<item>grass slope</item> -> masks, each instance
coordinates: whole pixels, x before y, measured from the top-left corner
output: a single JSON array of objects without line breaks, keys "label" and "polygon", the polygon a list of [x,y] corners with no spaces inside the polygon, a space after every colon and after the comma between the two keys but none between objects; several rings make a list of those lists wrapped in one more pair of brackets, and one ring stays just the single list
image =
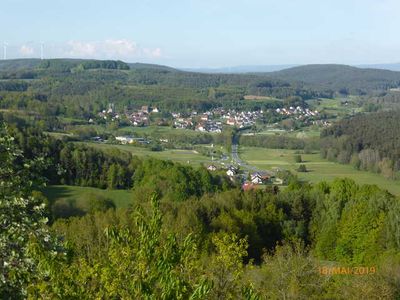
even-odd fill
[{"label": "grass slope", "polygon": [[100,144],[98,143],[86,143],[88,146],[92,146],[101,149],[105,150],[110,149],[118,149],[123,151],[127,151],[131,153],[136,156],[143,157],[147,156],[165,160],[171,160],[176,162],[192,164],[197,164],[210,162],[210,158],[202,155],[195,151],[191,150],[172,149],[161,151],[152,151],[147,148],[137,147],[129,145]]},{"label": "grass slope", "polygon": [[368,172],[355,170],[352,166],[339,164],[322,159],[318,153],[310,154],[301,154],[303,160],[309,172],[305,173],[296,172],[299,164],[294,162],[295,150],[279,149],[270,149],[251,147],[241,147],[239,152],[242,159],[250,164],[258,167],[262,169],[281,168],[290,170],[300,178],[314,183],[322,181],[331,181],[339,177],[347,177],[352,179],[359,184],[375,184],[384,189],[396,195],[400,195],[400,182],[398,181],[387,180],[381,175]]},{"label": "grass slope", "polygon": [[72,202],[76,207],[81,208],[85,208],[86,204],[86,200],[89,195],[99,196],[108,198],[114,201],[116,207],[128,207],[131,202],[132,204],[132,192],[128,190],[105,190],[96,188],[62,185],[56,185],[52,186],[49,186],[44,189],[43,193],[51,203],[64,199],[68,202]]}]

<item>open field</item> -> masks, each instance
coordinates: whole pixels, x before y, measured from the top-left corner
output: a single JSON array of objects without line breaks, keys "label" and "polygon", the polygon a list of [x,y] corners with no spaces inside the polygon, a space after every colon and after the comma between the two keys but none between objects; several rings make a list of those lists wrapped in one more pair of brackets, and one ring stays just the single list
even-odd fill
[{"label": "open field", "polygon": [[61,185],[56,185],[54,186],[49,186],[44,189],[43,192],[50,202],[53,203],[58,200],[63,199],[69,202],[72,202],[75,206],[80,208],[84,208],[86,203],[86,199],[88,195],[92,195],[101,196],[113,200],[117,208],[118,207],[128,207],[132,200],[132,195],[131,191],[127,190],[105,190],[96,188],[86,187],[73,186]]},{"label": "open field", "polygon": [[308,101],[308,103],[313,109],[333,115],[341,117],[354,113],[358,112],[361,110],[357,103],[357,96],[350,96],[346,98],[336,98],[330,99],[324,98],[319,101],[315,100]]},{"label": "open field", "polygon": [[295,150],[279,149],[270,149],[251,147],[240,147],[239,152],[241,159],[254,166],[264,169],[280,168],[287,169],[298,175],[299,178],[312,182],[327,181],[331,181],[338,177],[347,177],[353,179],[359,184],[375,184],[384,189],[396,195],[400,195],[400,182],[398,181],[387,180],[381,175],[368,172],[355,170],[352,166],[339,164],[322,159],[318,153],[310,154],[301,154],[303,160],[309,172],[305,173],[301,173],[296,171],[299,164],[294,161]]},{"label": "open field", "polygon": [[268,96],[251,95],[245,95],[244,98],[246,100],[268,100],[279,101],[283,101],[280,99]]},{"label": "open field", "polygon": [[[170,133],[177,134],[181,134],[186,135],[193,136],[201,134],[205,134],[201,132],[188,129],[176,129],[169,126],[161,126],[151,125],[153,126],[139,127],[128,126],[120,128],[114,133],[119,134],[125,134],[127,133],[140,136],[147,135],[151,135],[155,133],[160,134],[166,134]],[[210,134],[212,133],[207,133]]]},{"label": "open field", "polygon": [[121,135],[130,135],[138,137],[149,136],[155,135],[160,136],[163,134],[170,134],[190,136],[208,135],[219,134],[217,133],[205,132],[201,132],[188,129],[179,129],[173,128],[169,126],[160,126],[154,125],[142,127],[127,126],[121,127],[117,129],[113,129],[107,128],[107,126],[103,124],[80,124],[72,126],[74,130],[85,129],[94,129],[98,134],[102,134],[107,133],[112,134],[116,136]]},{"label": "open field", "polygon": [[174,149],[169,149],[162,151],[151,151],[150,149],[141,147],[137,147],[130,145],[118,145],[110,144],[90,143],[86,143],[87,145],[95,147],[101,149],[117,149],[130,152],[134,155],[141,157],[145,157],[147,156],[165,160],[170,160],[182,163],[188,164],[192,164],[197,165],[203,163],[211,163],[211,158],[203,155],[194,150]]},{"label": "open field", "polygon": [[[320,127],[314,126],[310,126],[308,127],[302,128],[298,130],[291,131],[287,131],[287,130],[269,127],[267,127],[256,133],[255,135],[283,135],[291,137],[300,138],[302,138],[319,137],[322,129]],[[252,132],[248,132],[243,134],[244,135],[253,135],[253,133]]]}]

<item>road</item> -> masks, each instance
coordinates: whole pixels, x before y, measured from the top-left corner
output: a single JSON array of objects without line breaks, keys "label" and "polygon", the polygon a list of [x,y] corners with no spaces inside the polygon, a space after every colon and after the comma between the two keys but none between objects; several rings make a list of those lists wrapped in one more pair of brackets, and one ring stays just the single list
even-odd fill
[{"label": "road", "polygon": [[[246,173],[250,172],[249,171],[253,172],[257,172],[266,173],[270,175],[274,174],[272,172],[267,170],[263,170],[254,166],[252,166],[243,161],[239,156],[238,151],[239,145],[238,140],[239,142],[239,136],[235,135],[232,140],[231,153],[232,159],[234,163],[235,163],[243,169],[245,169]],[[246,177],[247,179],[247,174]]]}]

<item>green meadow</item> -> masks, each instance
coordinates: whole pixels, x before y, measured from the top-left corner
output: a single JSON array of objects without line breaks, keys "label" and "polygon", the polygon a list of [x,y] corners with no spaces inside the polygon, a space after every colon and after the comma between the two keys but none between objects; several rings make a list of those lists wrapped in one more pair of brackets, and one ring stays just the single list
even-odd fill
[{"label": "green meadow", "polygon": [[76,207],[84,209],[87,203],[87,198],[90,196],[97,196],[106,198],[111,199],[115,203],[116,207],[128,207],[132,200],[132,192],[129,190],[115,190],[101,189],[89,187],[85,187],[62,185],[52,185],[54,186],[49,186],[43,189],[43,193],[47,198],[51,204],[59,200],[64,200],[72,204]]},{"label": "green meadow", "polygon": [[[319,153],[307,154],[301,154],[303,163],[295,163],[294,158],[296,154],[296,150],[278,149],[271,149],[251,147],[240,147],[239,154],[241,159],[252,165],[256,166],[262,169],[266,169],[281,168],[289,170],[298,175],[299,178],[305,180],[315,183],[315,182],[326,181],[330,182],[339,177],[345,177],[350,178],[359,184],[374,184],[396,195],[400,195],[400,181],[395,181],[386,179],[381,175],[369,172],[356,170],[351,166],[328,161],[321,158]],[[307,168],[308,172],[304,173],[296,171],[300,164],[305,164]]]},{"label": "green meadow", "polygon": [[118,149],[123,151],[127,151],[139,157],[145,157],[147,156],[165,160],[170,160],[186,164],[194,165],[198,165],[202,163],[211,163],[211,158],[203,155],[199,153],[195,150],[175,149],[168,149],[161,151],[152,151],[147,148],[130,145],[107,144],[93,143],[86,143],[87,145],[95,147],[99,149],[107,150],[108,149]]}]

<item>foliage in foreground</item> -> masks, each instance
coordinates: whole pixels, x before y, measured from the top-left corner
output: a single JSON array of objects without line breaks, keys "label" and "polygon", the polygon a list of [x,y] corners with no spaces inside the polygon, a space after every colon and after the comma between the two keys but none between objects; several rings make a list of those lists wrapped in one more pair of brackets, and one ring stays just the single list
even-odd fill
[{"label": "foliage in foreground", "polygon": [[47,219],[45,212],[45,205],[40,198],[34,196],[32,189],[38,182],[39,178],[35,178],[37,171],[44,167],[45,162],[41,157],[31,161],[24,158],[21,151],[16,146],[14,140],[8,133],[7,128],[1,127],[0,132],[0,292],[1,298],[12,298],[17,299],[27,296],[26,286],[38,279],[43,275],[36,272],[38,261],[32,253],[33,248],[38,247],[44,248],[50,253],[57,255],[55,245],[46,227]]},{"label": "foliage in foreground", "polygon": [[[323,183],[313,186],[292,182],[286,190],[278,193],[254,191],[248,193],[232,190],[180,202],[155,199],[129,210],[97,210],[84,216],[57,221],[52,227],[54,232],[65,237],[63,249],[57,248],[46,228],[42,200],[34,196],[35,179],[41,160],[33,161],[25,159],[13,140],[6,132],[2,130],[0,143],[1,221],[1,277],[0,296],[5,299],[41,298],[54,299],[91,299],[95,298],[122,299],[328,299],[358,298],[361,290],[364,298],[396,299],[400,294],[400,244],[399,199],[373,186],[357,186],[352,180],[337,180],[331,184]],[[317,272],[320,265],[376,266],[377,273],[365,276],[339,275],[323,276]],[[253,264],[252,258],[257,259],[257,264]]]}]

